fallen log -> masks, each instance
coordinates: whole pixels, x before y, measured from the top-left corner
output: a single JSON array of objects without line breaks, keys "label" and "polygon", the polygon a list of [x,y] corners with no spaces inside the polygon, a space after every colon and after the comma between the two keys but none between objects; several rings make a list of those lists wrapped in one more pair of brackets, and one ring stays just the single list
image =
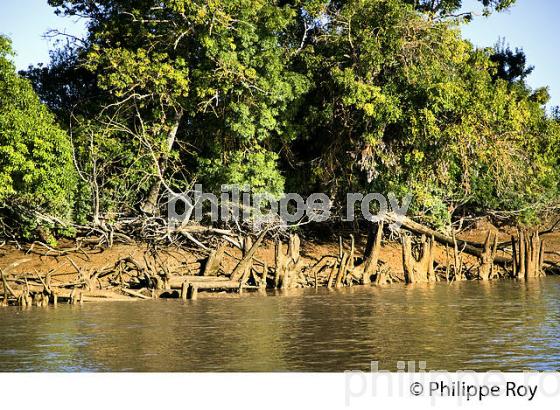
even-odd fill
[{"label": "fallen log", "polygon": [[153,298],[151,297],[147,296],[139,292],[134,291],[130,289],[124,288],[121,289],[122,292],[135,297],[146,300],[150,300]]},{"label": "fallen log", "polygon": [[247,289],[260,289],[256,286],[243,285],[239,281],[229,280],[224,281],[220,280],[211,282],[210,281],[193,283],[183,282],[179,288],[180,290],[179,295],[183,300],[192,299],[196,299],[197,295],[199,291],[230,291],[232,290],[240,292]]},{"label": "fallen log", "polygon": [[231,290],[240,288],[240,281],[230,280],[223,281],[219,281],[205,282],[189,283],[199,290],[211,290],[216,289]]},{"label": "fallen log", "polygon": [[250,265],[255,254],[267,233],[269,231],[264,230],[259,236],[255,242],[252,246],[247,252],[242,259],[238,264],[230,276],[230,279],[238,281],[242,278],[247,269]]},{"label": "fallen log", "polygon": [[[398,216],[392,212],[385,215],[385,221],[389,223],[399,223],[407,230],[419,235],[423,235],[427,237],[433,237],[435,241],[441,244],[451,246],[456,246],[453,238],[431,229],[408,218],[403,216]],[[475,244],[471,242],[458,239],[456,239],[456,242],[459,247],[464,248],[463,252],[479,258],[482,254],[482,245]]]},{"label": "fallen log", "polygon": [[188,275],[186,276],[173,276],[168,280],[168,284],[171,289],[181,289],[183,283],[192,283],[197,284],[206,283],[210,283],[227,282],[231,280],[227,277],[209,277]]},{"label": "fallen log", "polygon": [[[387,223],[400,223],[403,228],[416,234],[428,237],[433,237],[435,241],[443,245],[456,246],[453,238],[432,229],[416,222],[407,217],[397,215],[393,213],[386,213],[384,219]],[[472,242],[458,239],[456,239],[457,245],[461,248],[462,252],[476,257],[480,259],[484,253],[483,244],[476,244]],[[512,257],[496,256],[493,263],[500,265],[511,265],[513,261]],[[557,262],[550,260],[544,260],[543,263],[549,265],[557,265]]]}]

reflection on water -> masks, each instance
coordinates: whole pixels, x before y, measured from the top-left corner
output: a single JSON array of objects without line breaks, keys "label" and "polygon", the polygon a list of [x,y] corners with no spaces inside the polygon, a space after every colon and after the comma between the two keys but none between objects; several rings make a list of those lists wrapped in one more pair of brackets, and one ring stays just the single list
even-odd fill
[{"label": "reflection on water", "polygon": [[224,298],[208,298],[185,302],[173,300],[167,301],[127,303],[108,303],[40,309],[0,308],[0,371],[324,371],[369,370],[371,361],[379,361],[380,369],[397,371],[397,360],[426,361],[428,369],[453,371],[462,370],[560,370],[560,277],[526,282],[505,281],[441,284],[417,286],[359,287],[334,291],[320,290],[293,291],[282,296],[247,295]]}]

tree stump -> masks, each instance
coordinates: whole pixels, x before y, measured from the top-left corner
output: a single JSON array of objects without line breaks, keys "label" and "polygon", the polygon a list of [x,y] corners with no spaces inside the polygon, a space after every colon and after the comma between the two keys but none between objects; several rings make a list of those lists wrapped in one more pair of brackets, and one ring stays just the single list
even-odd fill
[{"label": "tree stump", "polygon": [[253,268],[253,258],[249,254],[253,245],[253,241],[250,236],[246,236],[243,242],[243,258],[247,260],[247,262],[244,266],[244,271],[242,276],[240,280],[241,285],[245,284],[249,279],[251,275]]},{"label": "tree stump", "polygon": [[189,284],[187,291],[187,299],[192,300],[196,300],[198,297],[198,288],[193,284]]},{"label": "tree stump", "polygon": [[76,304],[76,288],[72,288],[72,289],[69,296],[68,303],[72,305]]},{"label": "tree stump", "polygon": [[405,282],[408,284],[417,283],[426,283],[435,280],[434,263],[434,238],[427,240],[425,236],[422,236],[421,242],[421,246],[418,257],[413,254],[412,238],[408,236],[403,236],[402,243],[403,265]]},{"label": "tree stump", "polygon": [[[216,249],[212,250],[206,262],[203,273],[203,276],[217,276],[220,269],[223,258],[225,253],[226,247],[225,243],[221,243]],[[248,251],[247,247],[245,242],[244,252]]]},{"label": "tree stump", "polygon": [[545,243],[540,237],[538,231],[532,232],[522,229],[518,229],[518,238],[512,237],[513,261],[513,277],[520,279],[533,278],[545,275],[543,268],[545,249]]},{"label": "tree stump", "polygon": [[301,240],[297,234],[292,234],[289,239],[287,252],[285,254],[282,242],[279,239],[276,243],[275,254],[275,276],[274,283],[276,288],[287,289],[293,287],[295,281],[301,270],[301,262],[302,262],[300,254]]},{"label": "tree stump", "polygon": [[[257,239],[254,244],[253,244],[251,239],[246,239],[244,243],[244,254],[242,259],[237,265],[234,270],[230,275],[230,279],[236,281],[240,281],[243,279],[247,272],[249,272],[253,265],[253,258],[260,245],[263,241],[266,235],[267,231],[266,230],[261,233]],[[249,247],[249,243],[252,245]]]},{"label": "tree stump", "polygon": [[265,261],[263,264],[262,270],[263,269],[262,275],[260,279],[259,288],[262,290],[266,290],[267,286],[268,266],[268,265]]},{"label": "tree stump", "polygon": [[455,231],[454,230],[452,235],[453,243],[453,250],[454,254],[453,269],[454,280],[466,280],[465,276],[463,272],[464,265],[463,260],[462,253],[459,249],[458,243],[456,237]]},{"label": "tree stump", "polygon": [[288,250],[288,255],[291,259],[291,263],[296,264],[300,261],[300,253],[301,241],[298,235],[294,234],[290,236]]},{"label": "tree stump", "polygon": [[498,237],[498,233],[493,233],[489,231],[486,238],[484,245],[483,250],[480,257],[479,275],[480,279],[485,280],[489,280],[493,278],[495,273],[495,268],[494,261],[497,253]]},{"label": "tree stump", "polygon": [[[355,269],[355,240],[354,235],[350,235],[351,243],[351,248],[348,257],[343,278],[343,283],[348,286],[351,286],[353,283],[353,276]],[[361,277],[357,279],[361,280]]]},{"label": "tree stump", "polygon": [[[383,233],[383,222],[380,222],[377,227],[371,230],[368,235],[368,242],[364,254],[364,271],[363,273],[362,284],[366,285],[371,283],[372,276],[376,274],[378,270],[378,264],[381,248]],[[379,273],[376,278],[376,283],[380,283],[384,280]]]},{"label": "tree stump", "polygon": [[278,239],[275,244],[275,264],[274,287],[279,289],[284,281],[285,269],[286,262],[285,261],[285,256],[283,250],[283,246],[282,242]]},{"label": "tree stump", "polygon": [[187,282],[183,282],[181,286],[181,299],[185,301],[188,297],[188,293],[189,283]]}]

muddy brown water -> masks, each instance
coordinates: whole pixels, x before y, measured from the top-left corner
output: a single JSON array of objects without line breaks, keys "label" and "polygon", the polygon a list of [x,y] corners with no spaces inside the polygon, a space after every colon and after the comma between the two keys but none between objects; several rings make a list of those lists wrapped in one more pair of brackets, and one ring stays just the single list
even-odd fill
[{"label": "muddy brown water", "polygon": [[429,370],[560,371],[560,277],[551,277],[527,282],[506,281],[453,283],[416,286],[358,287],[333,291],[323,289],[294,291],[287,294],[265,296],[256,294],[218,298],[214,297],[185,302],[175,300],[138,302],[118,302],[42,308],[0,308],[0,371],[326,371],[369,370],[372,361],[378,361],[380,369],[396,371],[398,361],[425,361]]}]

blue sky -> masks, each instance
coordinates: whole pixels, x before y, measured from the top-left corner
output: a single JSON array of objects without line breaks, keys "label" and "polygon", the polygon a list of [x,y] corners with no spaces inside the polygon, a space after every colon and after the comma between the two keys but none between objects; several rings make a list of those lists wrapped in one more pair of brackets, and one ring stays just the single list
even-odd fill
[{"label": "blue sky", "polygon": [[49,50],[53,48],[53,42],[45,39],[44,36],[47,31],[54,29],[74,35],[81,35],[84,31],[84,24],[76,19],[58,17],[54,13],[54,9],[48,5],[47,0],[0,0],[0,33],[10,37],[13,43],[13,48],[17,54],[15,62],[18,69],[25,69],[31,64],[49,61]]},{"label": "blue sky", "polygon": [[[508,11],[493,14],[489,17],[476,17],[474,21],[463,28],[463,36],[479,46],[493,46],[502,36],[512,48],[522,48],[526,54],[529,64],[536,67],[527,82],[534,88],[545,86],[549,86],[551,98],[550,106],[560,105],[560,72],[558,65],[560,61],[560,43],[558,39],[558,28],[560,24],[560,0],[517,0],[516,4]],[[464,9],[473,10],[480,10],[475,0],[466,0],[464,4]]]},{"label": "blue sky", "polygon": [[[552,97],[551,105],[560,105],[560,76],[556,65],[560,62],[560,42],[556,40],[557,30],[560,20],[560,0],[518,0],[516,5],[510,10],[502,13],[496,13],[489,17],[478,17],[471,23],[463,28],[463,36],[479,46],[492,46],[503,36],[509,46],[523,48],[530,64],[535,66],[534,72],[527,80],[532,87],[549,86]],[[8,35],[13,41],[17,54],[15,61],[18,69],[24,69],[30,64],[48,61],[48,52],[53,46],[52,41],[45,40],[43,36],[50,29],[57,29],[70,34],[79,35],[83,30],[83,22],[55,16],[52,8],[47,5],[47,0],[0,0],[0,33]],[[474,0],[465,0],[464,10],[480,10],[479,4]]]}]

